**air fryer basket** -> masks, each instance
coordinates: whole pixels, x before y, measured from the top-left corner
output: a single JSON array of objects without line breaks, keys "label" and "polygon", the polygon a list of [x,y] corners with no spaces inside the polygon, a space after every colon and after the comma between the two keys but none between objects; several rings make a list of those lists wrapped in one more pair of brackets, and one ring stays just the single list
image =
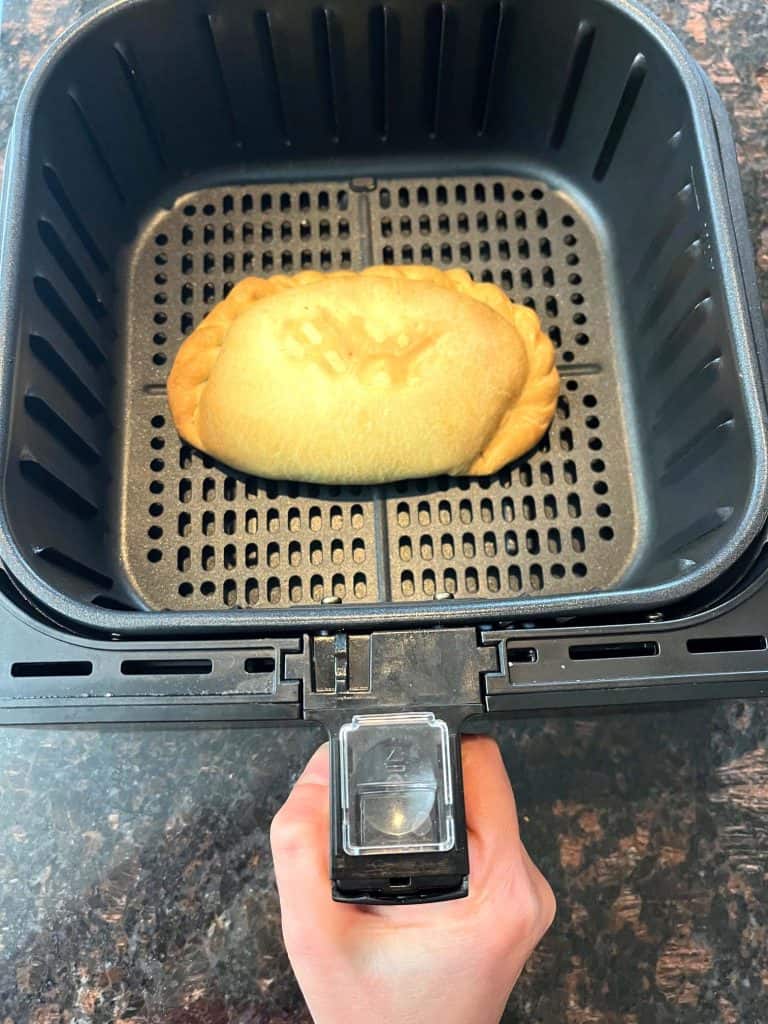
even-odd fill
[{"label": "air fryer basket", "polygon": [[[55,44],[22,96],[8,161],[3,239],[0,556],[16,581],[41,604],[83,625],[125,632],[252,625],[364,624],[516,617],[662,605],[710,583],[745,550],[765,518],[766,474],[763,394],[748,307],[754,282],[739,262],[736,231],[704,79],[669,32],[632,3],[604,0],[535,4],[338,0],[320,7],[304,0],[252,6],[239,0],[127,0],[91,17]],[[554,425],[535,454],[490,479],[421,481],[381,488],[342,489],[260,481],[230,472],[180,443],[167,412],[165,378],[180,341],[243,275],[358,267],[377,262],[462,266],[536,309],[558,350],[563,387]]]}]

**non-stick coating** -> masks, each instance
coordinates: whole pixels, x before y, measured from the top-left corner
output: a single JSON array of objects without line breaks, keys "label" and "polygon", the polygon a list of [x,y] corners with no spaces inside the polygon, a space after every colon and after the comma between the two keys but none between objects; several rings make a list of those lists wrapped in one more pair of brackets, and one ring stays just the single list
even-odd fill
[{"label": "non-stick coating", "polygon": [[[180,609],[300,605],[335,598],[350,603],[456,597],[572,593],[615,586],[626,576],[639,542],[637,480],[631,473],[622,395],[607,311],[607,287],[600,251],[589,222],[567,197],[538,182],[501,176],[338,181],[203,190],[181,198],[143,234],[130,261],[128,324],[129,378],[125,418],[130,425],[121,511],[127,570],[141,600],[151,607]],[[180,442],[168,412],[164,383],[180,341],[242,276],[309,269],[359,269],[368,263],[405,263],[465,267],[477,280],[494,281],[514,300],[535,308],[557,349],[563,388],[551,430],[532,456],[489,479],[425,480],[379,488],[333,488],[258,481],[227,470]]]}]

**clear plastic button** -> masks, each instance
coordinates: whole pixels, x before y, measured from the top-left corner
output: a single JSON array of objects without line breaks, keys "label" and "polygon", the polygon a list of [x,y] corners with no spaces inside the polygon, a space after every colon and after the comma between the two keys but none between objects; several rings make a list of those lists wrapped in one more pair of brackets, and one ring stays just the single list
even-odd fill
[{"label": "clear plastic button", "polygon": [[340,755],[343,844],[346,853],[352,855],[399,853],[446,852],[454,847],[455,836],[448,727],[431,713],[356,716],[340,729]]}]

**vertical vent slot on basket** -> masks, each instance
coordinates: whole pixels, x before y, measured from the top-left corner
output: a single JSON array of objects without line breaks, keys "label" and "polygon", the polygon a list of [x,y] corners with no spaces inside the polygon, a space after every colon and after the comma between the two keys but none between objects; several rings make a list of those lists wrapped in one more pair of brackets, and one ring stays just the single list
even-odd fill
[{"label": "vertical vent slot on basket", "polygon": [[230,133],[236,149],[244,149],[244,141],[228,86],[224,69],[223,62],[216,36],[214,16],[208,13],[203,22],[207,44],[207,48],[210,55],[212,71],[212,76],[215,82],[224,118],[230,129]]},{"label": "vertical vent slot on basket", "polygon": [[102,320],[107,317],[107,311],[101,300],[92,287],[85,274],[67,248],[53,225],[44,219],[38,222],[38,230],[40,238],[86,306],[97,320]]},{"label": "vertical vent slot on basket", "polygon": [[66,361],[46,339],[39,335],[33,334],[29,339],[31,351],[36,358],[51,374],[77,403],[89,417],[94,417],[105,412],[104,406]]},{"label": "vertical vent slot on basket", "polygon": [[512,12],[506,0],[499,0],[499,2],[487,8],[484,15],[477,61],[477,77],[475,89],[474,118],[475,132],[480,136],[487,134],[492,128],[497,103],[498,81],[502,68],[507,65],[511,41],[512,23]]},{"label": "vertical vent slot on basket", "polygon": [[665,277],[663,285],[659,288],[654,289],[655,298],[648,307],[639,325],[639,333],[646,334],[656,324],[690,275],[696,270],[704,256],[704,248],[701,240],[697,236],[685,250],[676,257]]},{"label": "vertical vent slot on basket", "polygon": [[447,52],[447,35],[449,28],[450,11],[446,2],[432,5],[427,9],[425,19],[425,90],[424,94],[425,106],[425,119],[429,137],[433,139],[438,138]]},{"label": "vertical vent slot on basket", "polygon": [[578,27],[561,103],[553,128],[550,142],[553,148],[560,149],[565,142],[589,61],[596,33],[590,22],[582,20]]},{"label": "vertical vent slot on basket", "polygon": [[46,547],[35,551],[36,556],[51,565],[105,590],[112,589],[114,581],[91,567],[79,561],[52,547]]},{"label": "vertical vent slot on basket", "polygon": [[765,636],[759,635],[745,635],[743,636],[717,637],[688,639],[687,644],[688,652],[695,655],[706,654],[714,654],[760,652],[768,649],[768,643]]},{"label": "vertical vent slot on basket", "polygon": [[39,424],[57,441],[61,444],[80,462],[87,466],[93,466],[99,463],[102,455],[95,449],[75,430],[42,398],[36,395],[27,393],[24,399],[25,409],[29,416]]},{"label": "vertical vent slot on basket", "polygon": [[660,346],[649,367],[648,376],[663,375],[687,350],[691,344],[699,338],[701,332],[711,320],[714,310],[714,303],[710,294],[704,294],[689,310],[688,308],[669,333],[660,336]]},{"label": "vertical vent slot on basket", "polygon": [[609,171],[619,145],[625,132],[647,74],[647,60],[643,54],[638,54],[635,58],[630,70],[613,120],[593,172],[593,176],[596,181],[604,180]]},{"label": "vertical vent slot on basket", "polygon": [[734,421],[732,414],[725,410],[718,412],[702,425],[695,435],[686,439],[684,443],[670,453],[665,460],[663,474],[660,481],[665,484],[678,483],[692,471],[701,466],[717,452],[733,431]]},{"label": "vertical vent slot on basket", "polygon": [[687,526],[667,539],[660,545],[659,550],[665,555],[673,555],[681,551],[689,549],[691,545],[712,533],[722,528],[733,515],[735,509],[731,506],[723,506],[703,515]]},{"label": "vertical vent slot on basket", "polygon": [[[677,130],[663,142],[660,137],[654,146],[649,146],[644,156],[638,158],[638,165],[635,172],[639,180],[654,182],[655,195],[674,195],[684,188],[686,184],[692,182],[692,167],[688,155],[688,148],[682,144],[685,136],[682,130]],[[642,189],[635,191],[631,198],[632,215],[627,228],[628,236],[645,239],[649,229],[657,229],[662,218],[648,218],[647,195]],[[635,255],[639,256],[642,246],[635,246]]]},{"label": "vertical vent slot on basket", "polygon": [[76,235],[101,273],[107,273],[109,266],[101,251],[70,200],[57,173],[51,165],[45,164],[42,171],[44,181],[50,193],[62,211]]},{"label": "vertical vent slot on basket", "polygon": [[162,135],[145,86],[138,70],[137,62],[128,44],[122,42],[114,43],[113,48],[152,150],[160,168],[166,169],[168,165],[164,154],[163,141]]},{"label": "vertical vent slot on basket", "polygon": [[53,285],[45,278],[39,275],[34,278],[33,284],[36,294],[48,311],[77,346],[84,357],[92,366],[97,367],[105,364],[106,358],[100,347],[65,303]]},{"label": "vertical vent slot on basket", "polygon": [[385,4],[371,9],[369,27],[372,94],[372,114],[375,134],[384,142],[388,141],[390,126],[391,87],[390,77],[391,11]]},{"label": "vertical vent slot on basket", "polygon": [[127,202],[127,198],[114,170],[107,157],[102,145],[99,140],[92,125],[85,112],[80,101],[72,91],[68,94],[78,122],[80,125],[95,159],[105,178],[113,190],[120,204],[124,206]]},{"label": "vertical vent slot on basket", "polygon": [[20,472],[25,479],[34,485],[62,509],[73,514],[78,518],[86,520],[94,518],[98,513],[98,508],[89,500],[30,455],[23,455],[20,460]]},{"label": "vertical vent slot on basket", "polygon": [[315,11],[313,18],[313,30],[321,90],[324,97],[324,104],[329,134],[333,143],[340,142],[341,130],[339,107],[340,85],[339,63],[341,47],[339,43],[339,28],[336,13],[326,7]]},{"label": "vertical vent slot on basket", "polygon": [[682,224],[688,215],[695,210],[694,193],[692,184],[688,181],[674,196],[671,204],[664,217],[660,228],[653,236],[632,278],[632,282],[635,286],[644,279],[656,265],[660,252]]},{"label": "vertical vent slot on basket", "polygon": [[716,387],[722,376],[722,355],[717,349],[705,353],[699,365],[690,369],[684,383],[676,387],[664,389],[660,395],[660,404],[655,414],[652,430],[656,431],[663,428],[670,434],[675,423],[689,415],[689,411],[699,399]]},{"label": "vertical vent slot on basket", "polygon": [[291,138],[288,126],[283,92],[281,87],[277,59],[270,15],[268,11],[257,11],[255,15],[255,26],[258,54],[261,65],[264,70],[263,85],[270,104],[277,114],[277,120],[280,134],[285,145],[291,145]]}]

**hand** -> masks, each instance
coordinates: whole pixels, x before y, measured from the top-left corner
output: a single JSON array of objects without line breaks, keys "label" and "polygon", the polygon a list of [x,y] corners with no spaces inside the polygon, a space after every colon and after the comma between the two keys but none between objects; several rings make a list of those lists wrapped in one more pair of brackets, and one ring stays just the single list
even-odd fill
[{"label": "hand", "polygon": [[458,901],[418,906],[366,908],[332,902],[329,875],[329,762],[327,744],[317,751],[272,824],[271,838],[286,948],[315,1024],[417,1024],[497,1024],[525,963],[555,917],[555,900],[550,887],[528,856],[520,838],[514,796],[497,744],[489,738],[466,737],[461,744],[470,864],[469,897]]}]

